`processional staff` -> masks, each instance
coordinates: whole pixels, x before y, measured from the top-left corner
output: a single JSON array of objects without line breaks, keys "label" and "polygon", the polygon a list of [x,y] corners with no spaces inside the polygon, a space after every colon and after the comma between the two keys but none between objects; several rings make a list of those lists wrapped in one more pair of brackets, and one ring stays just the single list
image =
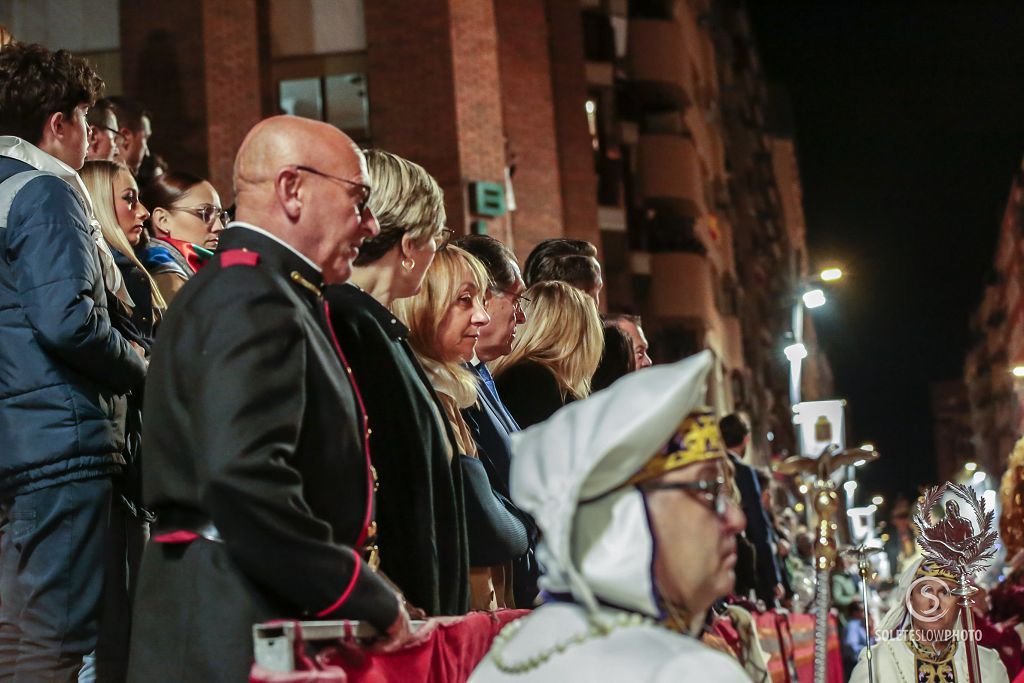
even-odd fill
[{"label": "processional staff", "polygon": [[814,683],[826,683],[827,673],[827,647],[828,621],[831,605],[830,577],[838,552],[836,533],[838,526],[834,516],[839,505],[835,481],[830,477],[835,471],[859,461],[869,462],[878,458],[880,453],[856,448],[839,451],[837,446],[829,444],[817,458],[802,456],[792,456],[775,467],[776,471],[785,475],[808,474],[815,476],[813,485],[814,507],[818,519],[815,546],[816,591],[814,612],[815,622]]}]

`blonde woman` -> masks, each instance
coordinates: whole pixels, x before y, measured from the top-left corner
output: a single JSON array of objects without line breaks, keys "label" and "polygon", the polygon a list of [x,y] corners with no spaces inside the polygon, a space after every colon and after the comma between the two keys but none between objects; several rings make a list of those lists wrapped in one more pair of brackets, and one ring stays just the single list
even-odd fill
[{"label": "blonde woman", "polygon": [[[80,174],[89,191],[103,237],[110,247],[128,295],[127,302],[116,296],[108,296],[111,325],[127,338],[149,351],[159,320],[167,307],[158,288],[132,249],[138,243],[149,212],[139,199],[139,191],[133,176],[122,163],[98,160],[86,162]],[[109,523],[111,544],[110,557],[116,552],[121,561],[108,563],[100,638],[96,656],[104,669],[117,672],[126,666],[130,623],[130,604],[151,516],[143,507],[140,482],[141,474],[142,386],[128,395],[123,411],[116,414],[116,426],[124,435],[124,470],[116,479]]]},{"label": "blonde woman", "polygon": [[408,602],[429,616],[463,614],[469,609],[469,565],[460,463],[453,456],[444,409],[408,341],[410,332],[390,308],[395,301],[417,294],[437,251],[444,249],[448,234],[443,194],[438,184],[421,166],[379,149],[365,152],[371,195],[368,205],[380,228],[380,234],[363,242],[348,284],[326,286],[324,296],[329,305],[332,326],[359,386],[371,427],[370,448],[380,485],[376,498],[377,541],[381,571],[399,587]]},{"label": "blonde woman", "polygon": [[455,246],[437,253],[419,294],[394,302],[395,313],[409,326],[409,341],[440,398],[450,430],[453,449],[461,465],[469,543],[471,604],[474,609],[494,609],[512,605],[510,561],[527,553],[528,531],[520,512],[506,499],[495,492],[494,482],[481,461],[471,432],[459,410],[477,403],[477,376],[465,366],[473,357],[480,329],[490,321],[484,303],[489,283],[485,268],[476,258]]},{"label": "blonde woman", "polygon": [[591,380],[599,364],[603,350],[602,324],[593,298],[572,286],[560,281],[544,281],[531,286],[523,296],[527,320],[516,339],[511,353],[496,360],[491,370],[504,403],[522,428],[544,421],[565,404],[589,396],[591,389]]},{"label": "blonde woman", "polygon": [[80,173],[92,198],[96,217],[100,225],[103,237],[110,247],[123,278],[130,300],[130,319],[142,339],[128,338],[148,348],[151,343],[160,318],[167,307],[158,287],[135,254],[134,247],[138,245],[144,230],[143,226],[150,214],[139,198],[139,192],[135,179],[122,163],[98,160],[86,162]]}]

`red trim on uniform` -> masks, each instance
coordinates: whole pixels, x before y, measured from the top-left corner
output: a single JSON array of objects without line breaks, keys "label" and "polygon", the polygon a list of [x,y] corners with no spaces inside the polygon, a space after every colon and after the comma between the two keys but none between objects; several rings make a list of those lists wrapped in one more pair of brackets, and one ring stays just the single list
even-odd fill
[{"label": "red trim on uniform", "polygon": [[367,481],[367,499],[366,510],[361,531],[355,545],[358,547],[363,545],[367,538],[367,533],[371,520],[373,505],[374,487],[373,476],[371,472],[372,465],[369,441],[366,431],[368,424],[368,419],[364,403],[358,385],[339,343],[331,322],[328,302],[324,298],[323,303],[328,329],[334,346],[340,357],[342,363],[354,392],[363,422],[363,434]]},{"label": "red trim on uniform", "polygon": [[235,249],[226,251],[221,254],[220,263],[221,267],[225,268],[239,265],[252,267],[257,265],[259,261],[259,254],[255,252],[242,249]]},{"label": "red trim on uniform", "polygon": [[170,532],[152,537],[151,541],[156,543],[171,544],[187,544],[201,537],[197,533],[185,530],[178,530]]},{"label": "red trim on uniform", "polygon": [[345,590],[335,603],[326,609],[316,614],[318,618],[324,617],[336,610],[346,601],[354,589],[359,575],[362,563],[361,559],[358,553],[353,551],[355,558],[355,566],[352,577],[348,585]]}]

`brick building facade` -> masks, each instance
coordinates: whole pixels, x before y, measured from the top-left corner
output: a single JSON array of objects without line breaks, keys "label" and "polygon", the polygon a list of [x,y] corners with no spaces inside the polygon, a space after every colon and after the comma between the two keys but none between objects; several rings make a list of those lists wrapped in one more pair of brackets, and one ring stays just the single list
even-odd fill
[{"label": "brick building facade", "polygon": [[[283,111],[327,120],[350,133],[361,144],[381,147],[425,165],[445,191],[450,226],[458,232],[484,231],[510,244],[522,259],[544,238],[564,236],[595,242],[604,262],[605,308],[642,314],[656,361],[671,361],[708,347],[718,357],[708,399],[720,413],[743,408],[754,418],[755,458],[765,458],[772,433],[778,449],[794,447],[783,348],[790,324],[789,309],[809,271],[793,130],[770,124],[770,102],[741,0],[190,0],[39,0],[38,6],[114,7],[120,21],[116,39],[101,45],[74,44],[51,28],[45,36],[21,36],[80,49],[110,73],[113,87],[142,100],[153,110],[153,148],[173,166],[208,176],[229,200],[232,155],[247,130],[258,118]],[[803,383],[806,398],[829,397],[832,388],[827,363],[811,342]],[[476,198],[511,188],[515,211],[487,211]],[[13,0],[27,17],[28,0]],[[814,340],[810,320],[804,337]]]}]

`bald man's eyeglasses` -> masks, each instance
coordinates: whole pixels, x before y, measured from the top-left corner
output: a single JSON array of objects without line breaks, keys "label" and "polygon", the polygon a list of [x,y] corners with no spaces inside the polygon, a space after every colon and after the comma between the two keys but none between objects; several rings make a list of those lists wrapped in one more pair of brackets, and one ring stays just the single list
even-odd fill
[{"label": "bald man's eyeglasses", "polygon": [[360,192],[360,198],[357,203],[356,207],[360,220],[366,220],[370,217],[370,213],[368,205],[371,193],[371,188],[367,185],[340,177],[328,174],[311,167],[302,165],[295,165],[295,169],[313,174],[357,188]]}]

